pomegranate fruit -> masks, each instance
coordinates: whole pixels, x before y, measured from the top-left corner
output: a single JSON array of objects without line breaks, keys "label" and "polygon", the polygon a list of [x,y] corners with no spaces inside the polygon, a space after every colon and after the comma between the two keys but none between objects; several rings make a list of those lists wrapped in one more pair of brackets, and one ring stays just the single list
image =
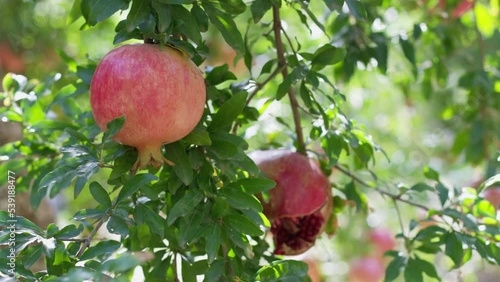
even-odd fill
[{"label": "pomegranate fruit", "polygon": [[93,114],[97,124],[102,130],[106,130],[107,123],[116,118],[125,116],[125,122],[123,128],[112,138],[117,142],[136,147],[138,151],[138,159],[134,165],[133,171],[144,168],[150,165],[158,168],[165,163],[174,165],[164,157],[161,151],[163,144],[171,143],[184,137],[192,131],[202,117],[206,98],[206,90],[203,76],[194,63],[182,52],[173,48],[156,44],[132,44],[118,47],[107,54],[98,65],[91,82],[90,91],[90,102]]},{"label": "pomegranate fruit", "polygon": [[376,255],[382,257],[386,251],[393,250],[395,246],[395,240],[394,240],[392,232],[388,229],[384,228],[374,228],[376,229],[372,229],[369,233],[369,238],[373,245],[375,246],[376,250]]},{"label": "pomegranate fruit", "polygon": [[324,230],[332,211],[333,204],[329,182],[316,163],[312,160],[301,154],[285,150],[271,150],[267,151],[256,151],[248,154],[254,161],[266,176],[276,182],[276,186],[269,191],[269,202],[261,200],[265,214],[271,222],[271,231],[275,245],[275,254],[284,255],[295,255],[303,253],[314,245],[316,239]]},{"label": "pomegranate fruit", "polygon": [[372,257],[364,257],[362,258],[356,259],[351,262],[348,276],[349,276],[348,282],[377,282],[381,281],[384,277],[385,273],[384,263],[380,258]]},{"label": "pomegranate fruit", "polygon": [[490,202],[495,208],[495,210],[499,210],[500,208],[500,187],[492,187],[485,189],[483,193],[484,198]]}]

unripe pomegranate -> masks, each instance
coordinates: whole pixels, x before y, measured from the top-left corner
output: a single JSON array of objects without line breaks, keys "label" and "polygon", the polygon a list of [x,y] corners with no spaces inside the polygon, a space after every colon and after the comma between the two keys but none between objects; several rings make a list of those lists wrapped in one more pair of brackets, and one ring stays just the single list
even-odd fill
[{"label": "unripe pomegranate", "polygon": [[270,190],[269,202],[262,201],[264,212],[271,222],[271,230],[275,245],[275,254],[290,255],[296,255],[304,252],[313,246],[316,239],[324,230],[332,210],[332,204],[331,189],[327,178],[314,161],[301,154],[285,150],[271,150],[267,151],[256,151],[248,154],[263,172],[268,177],[276,182],[276,186]]},{"label": "unripe pomegranate", "polygon": [[395,241],[392,232],[388,229],[380,227],[381,228],[376,228],[371,230],[369,233],[369,238],[371,242],[372,242],[376,249],[376,255],[382,257],[383,255],[386,251],[393,250],[395,246]]},{"label": "unripe pomegranate", "polygon": [[134,44],[119,47],[108,53],[98,65],[91,82],[90,91],[90,101],[93,114],[97,124],[102,130],[106,129],[107,123],[114,119],[122,116],[126,118],[124,127],[112,138],[118,142],[136,147],[138,151],[138,159],[133,167],[133,171],[144,168],[149,165],[159,168],[164,162],[171,164],[163,155],[161,151],[162,145],[174,142],[184,137],[192,131],[199,121],[203,113],[206,96],[206,91],[203,76],[193,62],[182,52],[167,46],[156,44]]},{"label": "unripe pomegranate", "polygon": [[348,282],[379,282],[384,278],[385,272],[384,264],[381,258],[371,257],[365,257],[356,259],[350,263],[349,277]]}]

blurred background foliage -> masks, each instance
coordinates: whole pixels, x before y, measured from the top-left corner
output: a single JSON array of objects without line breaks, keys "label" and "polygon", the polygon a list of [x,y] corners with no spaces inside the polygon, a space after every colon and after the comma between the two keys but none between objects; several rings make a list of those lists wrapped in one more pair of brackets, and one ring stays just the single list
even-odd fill
[{"label": "blurred background foliage", "polygon": [[[398,192],[400,188],[424,181],[423,167],[429,166],[440,172],[441,180],[451,187],[472,187],[499,172],[500,126],[500,18],[499,0],[480,0],[466,10],[461,0],[362,0],[367,14],[356,18],[344,7],[335,6],[344,1],[311,1],[309,8],[321,26],[289,7],[283,9],[282,16],[290,45],[302,52],[314,53],[318,47],[327,43],[346,48],[347,55],[342,63],[326,67],[321,71],[334,79],[335,90],[322,84],[319,91],[340,91],[346,99],[335,99],[342,110],[355,126],[363,129],[384,152],[376,152],[376,162],[368,168],[361,168],[358,175],[370,182],[374,174],[387,191]],[[81,17],[72,22],[70,18],[73,0],[0,0],[0,76],[11,71],[42,80],[49,76],[68,72],[68,67],[62,58],[73,58],[79,65],[94,64],[114,46],[115,26],[127,15],[120,13],[90,28]],[[372,228],[387,228],[394,234],[401,232],[397,208],[401,209],[405,228],[412,219],[425,219],[426,212],[408,205],[396,205],[389,199],[370,189],[361,188],[369,199],[369,210],[361,214],[353,207],[340,214],[338,220],[339,229],[334,239],[322,238],[308,255],[310,265],[330,281],[346,280],[349,263],[354,259],[372,254],[375,246],[367,237]],[[238,132],[243,133],[251,148],[264,148],[286,143],[292,148],[289,138],[295,132],[280,118],[292,115],[285,101],[269,101],[269,93],[277,93],[280,80],[268,82],[251,103],[262,113],[258,122],[241,126]],[[270,56],[273,45],[261,30],[269,30],[272,16],[268,12],[256,27],[247,34],[254,55],[251,72],[245,68],[241,54],[236,54],[215,30],[205,33],[203,39],[209,48],[206,67],[227,64],[240,81],[259,75]],[[497,281],[498,271],[487,266],[476,258],[459,271],[449,271],[451,260],[441,256],[437,262],[438,270],[444,281]],[[57,217],[63,222],[85,206],[91,195],[83,193],[72,205],[64,207]],[[316,117],[302,115],[306,136],[313,135]],[[333,168],[332,180],[341,188],[352,180]],[[308,148],[320,152],[321,145],[316,138],[307,138]],[[439,200],[415,195],[415,200],[431,206]],[[355,161],[342,155],[341,160],[348,166],[356,166]],[[245,26],[248,16],[235,18],[238,26]],[[404,241],[398,239],[397,248],[403,248]],[[71,191],[66,191],[66,197],[72,197]],[[296,24],[306,20],[307,25]]]}]

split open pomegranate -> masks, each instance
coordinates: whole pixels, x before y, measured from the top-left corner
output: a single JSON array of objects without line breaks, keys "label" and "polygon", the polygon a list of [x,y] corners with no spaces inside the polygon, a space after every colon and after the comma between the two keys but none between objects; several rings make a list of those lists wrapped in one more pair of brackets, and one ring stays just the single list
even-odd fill
[{"label": "split open pomegranate", "polygon": [[301,154],[285,150],[270,150],[266,151],[256,151],[248,154],[263,172],[268,177],[276,182],[276,186],[270,191],[268,201],[261,200],[265,214],[271,222],[271,231],[275,245],[275,254],[284,255],[295,255],[300,254],[311,248],[318,237],[324,230],[332,211],[332,201],[330,184],[327,178],[315,162]]}]

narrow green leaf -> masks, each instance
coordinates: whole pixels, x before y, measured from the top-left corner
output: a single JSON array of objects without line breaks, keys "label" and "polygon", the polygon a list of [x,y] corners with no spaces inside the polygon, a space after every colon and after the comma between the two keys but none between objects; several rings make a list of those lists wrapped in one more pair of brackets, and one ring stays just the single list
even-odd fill
[{"label": "narrow green leaf", "polygon": [[111,138],[119,132],[123,126],[125,122],[125,116],[121,116],[108,122],[106,126],[106,131],[104,134],[103,138],[103,142]]},{"label": "narrow green leaf", "polygon": [[309,281],[308,271],[308,267],[306,263],[302,261],[292,260],[280,260],[274,261],[271,264],[264,266],[257,271],[257,279],[255,280],[262,281]]},{"label": "narrow green leaf", "polygon": [[80,258],[82,261],[86,260],[103,255],[107,255],[111,254],[118,249],[121,245],[121,243],[117,241],[112,240],[108,240],[106,241],[102,241],[96,244],[96,245],[89,248],[84,252]]},{"label": "narrow green leaf", "polygon": [[345,0],[346,3],[350,11],[355,18],[359,20],[362,20],[366,19],[366,11],[363,5],[360,1],[356,0]]},{"label": "narrow green leaf", "polygon": [[88,24],[92,26],[108,18],[120,10],[124,10],[128,8],[129,4],[129,0],[82,0],[81,7],[81,11]]},{"label": "narrow green leaf", "polygon": [[90,191],[94,199],[99,203],[105,207],[110,208],[111,208],[112,204],[109,195],[106,190],[102,187],[100,183],[93,181],[89,186]]},{"label": "narrow green leaf", "polygon": [[73,3],[73,4],[68,17],[67,24],[69,25],[76,21],[81,15],[82,17],[81,6],[82,0],[75,0]]},{"label": "narrow green leaf", "polygon": [[448,201],[449,197],[449,192],[448,188],[444,186],[441,182],[440,182],[436,184],[436,190],[437,190],[441,205],[444,206],[444,204]]},{"label": "narrow green leaf", "polygon": [[251,6],[251,10],[252,16],[254,23],[258,23],[262,18],[265,14],[268,11],[272,8],[272,4],[270,0],[256,0],[252,2]]},{"label": "narrow green leaf", "polygon": [[158,213],[154,211],[148,206],[144,204],[137,204],[135,212],[136,218],[140,216],[139,215],[143,217],[141,221],[138,220],[139,224],[141,224],[145,223],[148,225],[152,232],[160,236],[164,236],[164,220]]},{"label": "narrow green leaf", "polygon": [[172,20],[171,11],[169,5],[162,3],[158,1],[153,1],[152,4],[153,9],[155,10],[158,16],[158,24],[157,28],[159,33],[164,33],[170,25]]},{"label": "narrow green leaf", "polygon": [[446,255],[451,258],[454,263],[454,268],[459,268],[462,264],[463,259],[464,255],[464,251],[462,246],[462,242],[459,240],[454,232],[449,232],[446,237],[445,252]]},{"label": "narrow green leaf", "polygon": [[416,63],[415,58],[415,50],[413,44],[407,39],[403,37],[400,37],[399,41],[402,48],[403,52],[405,56],[412,65],[415,66]]},{"label": "narrow green leaf", "polygon": [[385,277],[384,281],[386,282],[390,282],[396,280],[399,276],[402,271],[403,270],[406,263],[406,259],[405,257],[400,255],[396,255],[393,259],[388,265],[385,272]]},{"label": "narrow green leaf", "polygon": [[117,202],[119,203],[133,194],[143,186],[152,181],[157,179],[159,178],[154,175],[146,173],[140,174],[134,175],[131,179],[126,182],[124,186],[119,193],[117,197],[118,197]]},{"label": "narrow green leaf", "polygon": [[210,21],[221,33],[226,42],[238,53],[244,53],[244,44],[242,36],[231,16],[228,14],[219,10],[212,4],[208,2],[204,2],[203,5]]},{"label": "narrow green leaf", "polygon": [[411,258],[407,261],[407,265],[405,268],[404,275],[405,281],[421,282],[425,281],[423,279],[423,272],[419,267],[418,263],[415,259]]},{"label": "narrow green leaf", "polygon": [[230,14],[235,15],[237,15],[243,13],[246,9],[246,4],[241,0],[220,0],[221,4],[221,8],[223,9]]},{"label": "narrow green leaf", "polygon": [[209,131],[214,132],[230,126],[242,111],[245,106],[248,93],[246,92],[240,92],[232,97],[223,104],[219,109],[213,118],[213,119],[208,128]]},{"label": "narrow green leaf", "polygon": [[282,82],[278,87],[276,95],[276,100],[281,100],[288,92],[293,83],[293,79],[291,75],[288,75]]},{"label": "narrow green leaf", "polygon": [[236,180],[238,181],[229,184],[228,187],[243,187],[246,192],[251,194],[255,194],[263,192],[266,192],[275,187],[276,183],[272,180],[263,178],[243,178],[245,179]]},{"label": "narrow green leaf", "polygon": [[245,216],[237,214],[229,214],[223,218],[224,223],[225,223],[235,230],[251,236],[259,236],[263,234],[263,231],[253,222]]},{"label": "narrow green leaf", "polygon": [[183,140],[191,144],[205,146],[210,146],[211,144],[211,140],[208,132],[206,127],[200,125],[196,127],[183,139]]},{"label": "narrow green leaf", "polygon": [[65,239],[73,238],[79,235],[80,235],[83,230],[83,225],[81,225],[81,224],[77,226],[73,224],[63,227],[59,232],[58,232],[55,234],[54,235],[55,238],[60,240]]},{"label": "narrow green leaf", "polygon": [[311,62],[314,65],[332,65],[341,62],[344,58],[346,54],[346,50],[342,48],[337,48],[329,44],[325,44],[317,50],[314,54],[314,56]]},{"label": "narrow green leaf", "polygon": [[190,12],[191,12],[192,17],[194,18],[198,25],[198,27],[201,32],[206,32],[208,29],[208,17],[204,10],[200,8],[200,7],[197,2],[195,2]]},{"label": "narrow green leaf", "polygon": [[178,218],[187,214],[197,207],[195,205],[199,204],[204,197],[203,193],[198,190],[189,190],[172,208],[172,210],[168,213],[167,220],[167,224],[170,225]]},{"label": "narrow green leaf", "polygon": [[217,256],[218,250],[219,250],[222,238],[221,237],[221,229],[220,225],[216,224],[212,224],[209,228],[205,237],[205,248],[208,258],[208,263],[210,264],[214,261]]},{"label": "narrow green leaf", "polygon": [[191,163],[183,145],[179,142],[175,142],[165,146],[166,157],[174,163],[173,169],[176,174],[182,181],[185,185],[189,185],[193,179],[193,172]]},{"label": "narrow green leaf", "polygon": [[258,212],[262,212],[262,206],[259,200],[254,196],[237,189],[223,189],[222,194],[227,197],[227,201],[233,208],[240,209],[252,209]]},{"label": "narrow green leaf", "polygon": [[132,4],[128,14],[127,16],[126,29],[129,32],[131,32],[144,21],[146,20],[151,12],[150,10],[150,6],[151,0],[132,0]]}]

